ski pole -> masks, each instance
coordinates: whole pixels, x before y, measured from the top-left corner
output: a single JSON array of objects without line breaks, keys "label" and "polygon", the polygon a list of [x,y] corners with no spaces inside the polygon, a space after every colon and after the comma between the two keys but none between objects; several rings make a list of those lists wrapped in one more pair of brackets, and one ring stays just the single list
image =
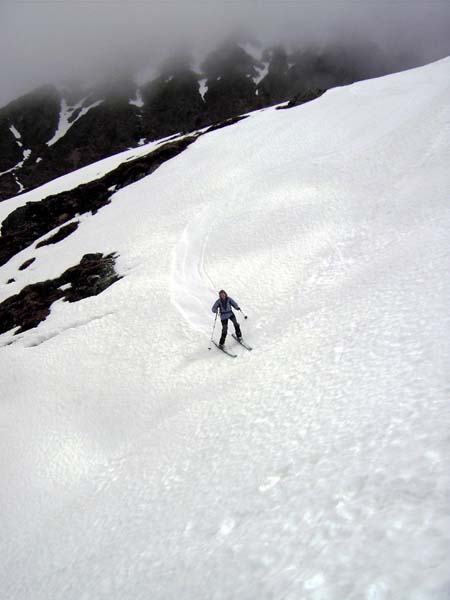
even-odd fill
[{"label": "ski pole", "polygon": [[213,340],[213,337],[216,323],[217,319],[217,315],[218,313],[216,312],[213,328],[211,336],[210,344],[208,349],[211,350],[211,344]]},{"label": "ski pole", "polygon": [[240,309],[240,313],[241,311],[245,319],[249,318],[248,317],[242,309],[241,307]]}]

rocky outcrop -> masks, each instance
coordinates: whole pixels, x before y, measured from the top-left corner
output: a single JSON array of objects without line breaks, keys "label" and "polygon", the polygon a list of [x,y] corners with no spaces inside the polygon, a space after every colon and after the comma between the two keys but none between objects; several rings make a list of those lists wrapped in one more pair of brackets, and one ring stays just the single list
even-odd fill
[{"label": "rocky outcrop", "polygon": [[135,94],[136,86],[130,78],[120,78],[106,85],[96,87],[80,100],[83,92],[73,88],[61,91],[61,103],[64,103],[67,118],[66,133],[51,143],[40,148],[38,160],[30,160],[21,168],[19,180],[27,190],[49,180],[96,161],[106,156],[114,154],[126,148],[135,146],[142,135],[140,115],[137,107],[129,103],[129,99]]},{"label": "rocky outcrop", "polygon": [[260,107],[261,103],[258,97],[255,79],[259,75],[258,67],[262,68],[262,64],[253,58],[240,46],[235,43],[226,43],[210,54],[202,65],[202,69],[207,79],[206,84],[208,89],[204,97],[209,122],[221,121],[230,117],[242,114]]},{"label": "rocky outcrop", "polygon": [[265,106],[282,102],[292,95],[292,91],[290,88],[288,76],[289,68],[288,56],[286,51],[282,46],[277,46],[266,50],[263,55],[263,60],[268,63],[268,73],[261,81],[258,86],[258,95],[262,104]]},{"label": "rocky outcrop", "polygon": [[67,237],[74,232],[78,228],[79,222],[75,221],[76,222],[69,223],[58,229],[56,233],[48,238],[47,238],[36,244],[36,249],[47,245],[52,245],[57,243],[61,241]]},{"label": "rocky outcrop", "polygon": [[69,302],[75,302],[101,293],[120,278],[115,269],[115,253],[104,256],[100,253],[84,255],[79,264],[68,269],[58,278],[26,286],[20,293],[10,297],[0,304],[0,334],[17,328],[16,334],[37,327],[50,313],[51,305],[56,301],[62,299]]},{"label": "rocky outcrop", "polygon": [[36,260],[33,256],[33,258],[29,259],[26,261],[20,266],[19,265],[19,270],[22,271],[28,268]]},{"label": "rocky outcrop", "polygon": [[288,109],[309,102],[318,98],[323,95],[327,91],[324,89],[312,89],[305,92],[301,92],[295,95],[287,104],[283,105],[277,107],[277,110]]},{"label": "rocky outcrop", "polygon": [[[71,190],[49,196],[39,201],[29,202],[11,212],[2,223],[0,241],[0,265],[4,264],[17,253],[27,247],[39,238],[71,220],[76,216],[90,212],[94,213],[110,202],[110,198],[114,192],[154,172],[161,164],[179,154],[195,140],[197,136],[190,136],[164,144],[147,155],[121,164],[117,168],[98,179],[81,185]],[[64,232],[60,230],[54,235],[66,237],[75,230],[73,223],[69,228],[65,227]]]},{"label": "rocky outcrop", "polygon": [[141,93],[144,106],[142,112],[142,129],[146,139],[158,139],[176,133],[186,133],[201,128],[207,121],[205,104],[199,92],[199,75],[192,70],[189,60],[178,59],[165,64],[159,77],[141,88]]},{"label": "rocky outcrop", "polygon": [[[87,90],[78,84],[71,83],[60,89],[46,85],[0,109],[0,201],[105,157],[145,142],[179,133],[191,132],[256,109],[290,100],[296,105],[316,97],[318,91],[388,72],[383,66],[375,48],[364,54],[371,57],[362,61],[360,48],[297,49],[289,54],[283,46],[274,46],[260,53],[260,60],[245,50],[249,47],[231,39],[207,56],[197,74],[188,55],[179,56],[161,66],[159,75],[139,89],[130,74],[122,74],[112,80]],[[202,80],[202,94],[198,83]]]},{"label": "rocky outcrop", "polygon": [[3,175],[0,175],[0,201],[7,198],[14,197],[22,191],[20,186],[13,172],[8,172]]},{"label": "rocky outcrop", "polygon": [[118,255],[114,253],[105,256],[101,253],[91,253],[83,256],[79,264],[66,270],[57,281],[60,287],[65,286],[63,299],[69,302],[76,302],[88,297],[98,295],[122,277],[115,272],[115,261]]},{"label": "rocky outcrop", "polygon": [[3,221],[0,240],[0,265],[4,264],[17,253],[24,249],[42,236],[72,219],[78,214],[97,211],[101,207],[108,203],[111,194],[101,182],[93,182],[88,184],[84,184],[71,191],[50,196],[41,201],[29,202],[15,210]]},{"label": "rocky outcrop", "polygon": [[[246,117],[235,117],[210,127],[205,132],[168,141],[146,156],[124,162],[115,169],[97,180],[81,185],[72,190],[53,195],[36,202],[29,202],[13,211],[2,223],[2,234],[0,238],[0,265],[6,262],[19,251],[24,249],[44,234],[55,229],[57,231],[37,244],[36,248],[61,241],[77,229],[79,221],[72,221],[74,216],[88,212],[94,213],[109,202],[114,192],[154,172],[161,164],[179,154],[199,137],[215,129],[232,125]],[[67,270],[59,278],[29,285],[0,304],[0,335],[14,328],[19,333],[38,326],[50,313],[51,305],[56,301],[61,299],[72,302],[100,293],[120,278],[115,270],[115,255],[111,254],[107,256],[98,253],[85,255],[79,264]],[[34,263],[37,258],[33,257],[24,262],[18,270],[24,270]],[[14,279],[10,278],[7,283],[13,283]]]},{"label": "rocky outcrop", "polygon": [[67,132],[65,136],[48,149],[41,151],[41,162],[24,165],[20,175],[20,182],[28,189],[38,186],[48,181],[50,172],[54,178],[92,163],[106,156],[114,154],[126,148],[135,146],[139,125],[136,108],[126,103],[113,103],[105,102],[93,108],[71,128]]},{"label": "rocky outcrop", "polygon": [[13,167],[23,159],[25,149],[37,153],[53,136],[59,121],[60,105],[60,94],[54,86],[44,86],[10,103],[0,111],[0,170],[3,171]]},{"label": "rocky outcrop", "polygon": [[18,141],[11,128],[11,121],[5,116],[0,116],[0,172],[4,172],[13,168],[23,159],[23,149],[21,145],[19,145]]},{"label": "rocky outcrop", "polygon": [[227,119],[226,120],[215,124],[207,128],[208,129],[204,132],[207,133],[224,128],[237,123],[248,117],[245,115],[242,116],[234,117]]}]

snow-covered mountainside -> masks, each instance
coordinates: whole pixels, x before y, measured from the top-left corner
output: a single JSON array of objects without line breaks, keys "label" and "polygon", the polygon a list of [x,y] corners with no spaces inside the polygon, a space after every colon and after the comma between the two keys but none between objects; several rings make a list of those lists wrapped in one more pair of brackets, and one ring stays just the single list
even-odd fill
[{"label": "snow-covered mountainside", "polygon": [[43,86],[0,109],[0,201],[32,189],[57,177],[129,148],[170,135],[190,131],[251,111],[293,99],[298,104],[318,97],[325,89],[392,72],[392,62],[389,67],[377,48],[338,48],[327,46],[288,50],[282,46],[266,48],[229,39],[209,53],[190,57],[185,52],[166,60],[157,68],[130,69],[94,82],[70,82]]},{"label": "snow-covered mountainside", "polygon": [[[19,223],[12,215],[28,214],[33,226],[19,235],[25,244],[5,256],[0,272],[0,310],[9,300],[20,318],[17,296],[28,286],[53,281],[48,316],[37,327],[7,330],[0,336],[1,392],[0,408],[1,512],[0,584],[4,600],[158,599],[447,600],[450,592],[450,404],[450,279],[447,273],[450,259],[450,58],[419,69],[330,90],[317,100],[288,110],[264,109],[224,128],[144,145],[89,166],[0,204],[0,222]],[[208,347],[215,318],[210,309],[221,287],[239,302],[248,319],[237,314],[252,353],[227,338],[236,359]],[[65,297],[81,280],[60,277],[88,256],[114,257],[115,279],[83,299]],[[60,202],[39,203],[62,192],[67,212],[55,213]],[[75,222],[55,243],[39,243]],[[46,230],[40,213],[57,215]],[[43,286],[30,288],[33,302],[38,302]]]}]

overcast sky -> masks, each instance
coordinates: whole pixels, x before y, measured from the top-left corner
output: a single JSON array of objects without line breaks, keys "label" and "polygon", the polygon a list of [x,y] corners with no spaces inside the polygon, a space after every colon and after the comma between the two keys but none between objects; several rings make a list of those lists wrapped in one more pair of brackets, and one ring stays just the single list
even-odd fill
[{"label": "overcast sky", "polygon": [[450,54],[450,0],[313,0],[307,1],[277,0],[159,0],[0,0],[0,106],[38,85],[64,78],[99,74],[106,69],[117,69],[130,63],[159,62],[169,49],[189,42],[202,52],[236,28],[247,31],[261,40],[263,44],[293,40],[305,43],[340,40],[347,42],[357,38],[380,44],[395,63],[400,55],[413,64],[421,64]]}]

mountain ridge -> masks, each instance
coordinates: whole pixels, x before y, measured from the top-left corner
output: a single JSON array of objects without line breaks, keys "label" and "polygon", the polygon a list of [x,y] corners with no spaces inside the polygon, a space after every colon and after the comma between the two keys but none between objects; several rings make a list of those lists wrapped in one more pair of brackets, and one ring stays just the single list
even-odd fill
[{"label": "mountain ridge", "polygon": [[86,88],[72,82],[63,86],[46,85],[0,108],[0,201],[35,187],[73,170],[139,144],[178,133],[187,133],[244,113],[293,99],[297,102],[312,99],[327,89],[387,72],[381,58],[366,66],[358,62],[356,50],[348,51],[333,49],[287,51],[282,45],[251,52],[249,45],[228,41],[206,56],[199,66],[187,55],[179,55],[161,65],[159,73],[148,81],[137,82],[130,74],[118,74],[113,78]]}]

